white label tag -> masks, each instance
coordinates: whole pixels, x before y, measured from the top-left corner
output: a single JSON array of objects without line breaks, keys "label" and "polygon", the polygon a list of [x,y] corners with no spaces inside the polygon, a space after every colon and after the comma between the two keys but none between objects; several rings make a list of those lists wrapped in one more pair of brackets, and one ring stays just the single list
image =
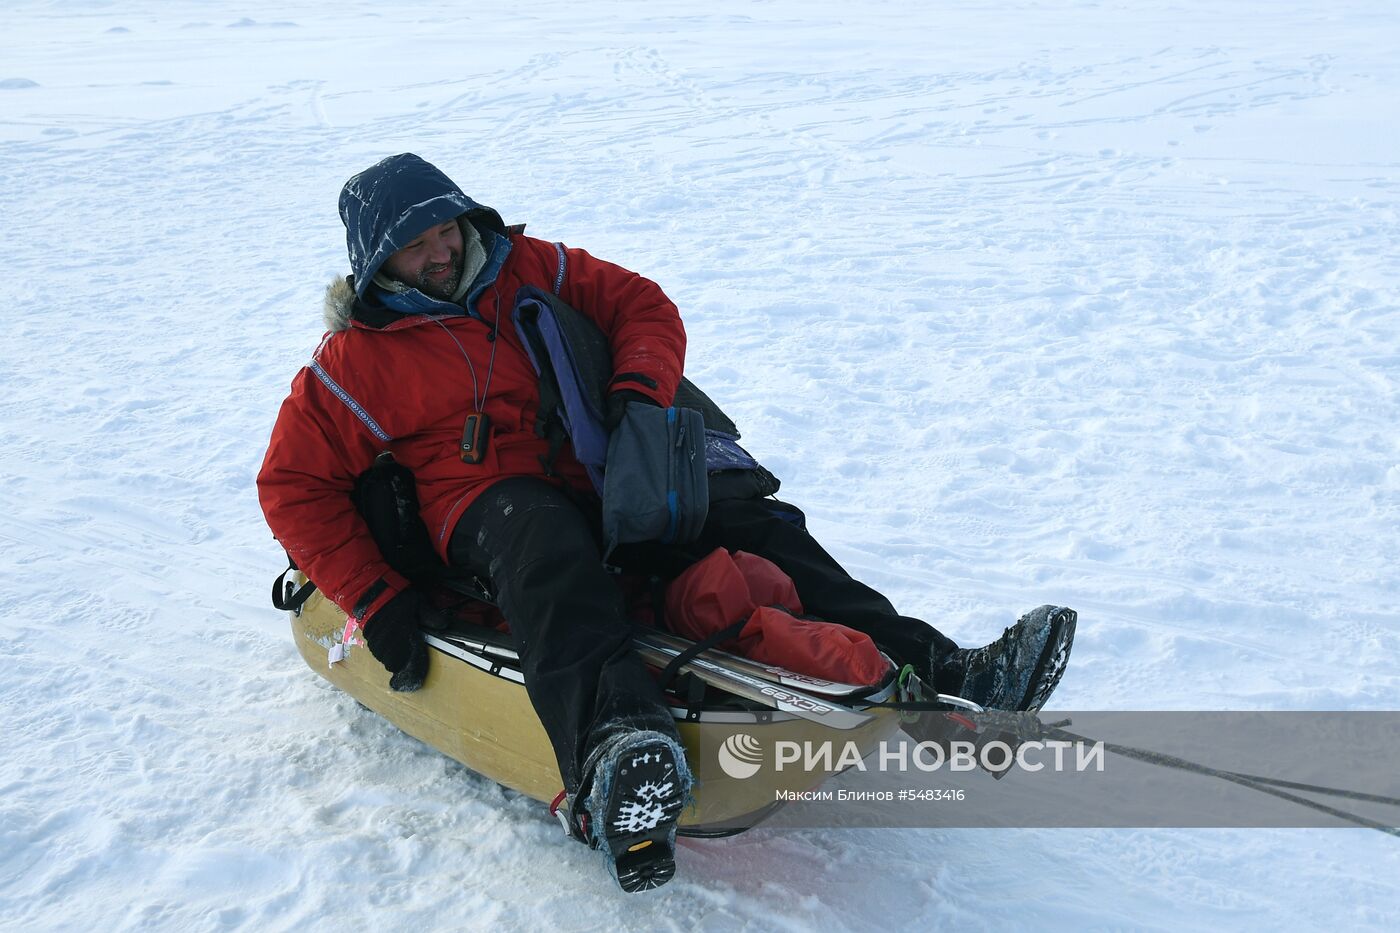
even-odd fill
[{"label": "white label tag", "polygon": [[333,665],[338,662],[344,660],[346,656],[345,646],[341,643],[336,643],[329,649],[329,664]]}]

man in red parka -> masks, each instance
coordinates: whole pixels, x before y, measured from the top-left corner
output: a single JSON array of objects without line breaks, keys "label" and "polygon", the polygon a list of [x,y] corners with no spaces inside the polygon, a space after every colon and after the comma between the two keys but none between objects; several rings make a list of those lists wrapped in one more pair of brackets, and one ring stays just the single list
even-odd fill
[{"label": "man in red parka", "polygon": [[[273,534],[318,588],[358,622],[395,690],[415,691],[427,675],[428,654],[418,628],[433,611],[419,590],[387,564],[350,496],[357,478],[386,450],[414,474],[424,523],[440,558],[490,584],[518,648],[528,693],[553,746],[568,793],[625,890],[639,890],[664,883],[673,874],[675,825],[691,781],[672,717],[656,685],[633,649],[622,596],[603,563],[596,522],[588,513],[593,486],[567,444],[556,451],[535,427],[540,410],[539,378],[510,318],[517,294],[526,285],[553,294],[591,319],[608,339],[613,365],[607,404],[612,424],[628,405],[670,405],[682,377],[686,339],[678,310],[654,282],[583,252],[507,229],[496,212],[471,200],[445,174],[415,155],[400,153],[350,178],[339,198],[353,274],[327,289],[326,335],[283,403],[258,480],[260,499]],[[761,498],[712,498],[697,553],[716,547],[744,550],[771,559],[792,578],[808,611],[865,632],[898,663],[911,663],[928,685],[999,709],[1038,709],[1060,678],[1076,618],[1064,607],[1041,607],[986,647],[966,651],[922,621],[899,616],[883,596],[854,580],[800,527],[775,515]],[[656,825],[623,831],[616,814],[635,811],[641,793]],[[626,855],[643,840],[647,859]]]}]

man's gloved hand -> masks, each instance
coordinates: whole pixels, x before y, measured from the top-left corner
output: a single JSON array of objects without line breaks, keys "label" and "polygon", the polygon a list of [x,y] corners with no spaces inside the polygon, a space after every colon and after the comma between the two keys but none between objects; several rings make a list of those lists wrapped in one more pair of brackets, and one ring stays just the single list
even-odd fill
[{"label": "man's gloved hand", "polygon": [[621,389],[611,392],[607,399],[607,410],[605,416],[605,426],[609,433],[615,430],[623,419],[627,402],[638,402],[657,407],[661,407],[659,403],[649,396],[631,389]]},{"label": "man's gloved hand", "polygon": [[428,652],[419,630],[420,622],[429,621],[437,613],[418,590],[410,586],[389,600],[364,623],[363,632],[367,644],[372,654],[391,673],[390,686],[394,691],[411,692],[421,688],[428,670]]}]

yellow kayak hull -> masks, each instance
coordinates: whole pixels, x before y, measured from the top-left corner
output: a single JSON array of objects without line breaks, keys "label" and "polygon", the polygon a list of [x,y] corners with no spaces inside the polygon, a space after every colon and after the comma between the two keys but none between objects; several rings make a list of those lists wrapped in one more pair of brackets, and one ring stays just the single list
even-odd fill
[{"label": "yellow kayak hull", "polygon": [[[429,672],[421,689],[407,694],[389,689],[387,672],[362,644],[350,648],[345,659],[329,664],[330,650],[340,642],[347,618],[341,610],[316,591],[297,612],[289,613],[295,642],[308,667],[410,735],[486,777],[541,802],[551,802],[564,786],[549,742],[512,661],[491,658],[465,648],[450,637],[427,639],[431,649]],[[873,709],[870,720],[857,728],[837,731],[819,723],[774,711],[725,708],[703,711],[698,722],[688,719],[684,710],[676,709],[677,726],[696,780],[693,805],[681,815],[681,832],[698,835],[731,832],[753,825],[780,805],[783,792],[806,792],[820,785],[831,772],[791,769],[778,773],[767,767],[754,776],[735,778],[724,770],[717,750],[735,732],[747,733],[768,748],[778,741],[853,743],[863,757],[900,728],[897,712]]]}]

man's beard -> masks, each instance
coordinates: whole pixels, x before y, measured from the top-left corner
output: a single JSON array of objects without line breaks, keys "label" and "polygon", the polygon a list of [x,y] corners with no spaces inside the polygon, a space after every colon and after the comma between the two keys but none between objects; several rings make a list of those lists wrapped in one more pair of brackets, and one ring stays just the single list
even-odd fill
[{"label": "man's beard", "polygon": [[453,252],[448,265],[453,271],[445,278],[433,279],[428,276],[430,272],[441,271],[445,266],[426,266],[418,273],[415,285],[419,290],[434,298],[450,300],[458,288],[463,272],[463,258],[461,253]]}]

